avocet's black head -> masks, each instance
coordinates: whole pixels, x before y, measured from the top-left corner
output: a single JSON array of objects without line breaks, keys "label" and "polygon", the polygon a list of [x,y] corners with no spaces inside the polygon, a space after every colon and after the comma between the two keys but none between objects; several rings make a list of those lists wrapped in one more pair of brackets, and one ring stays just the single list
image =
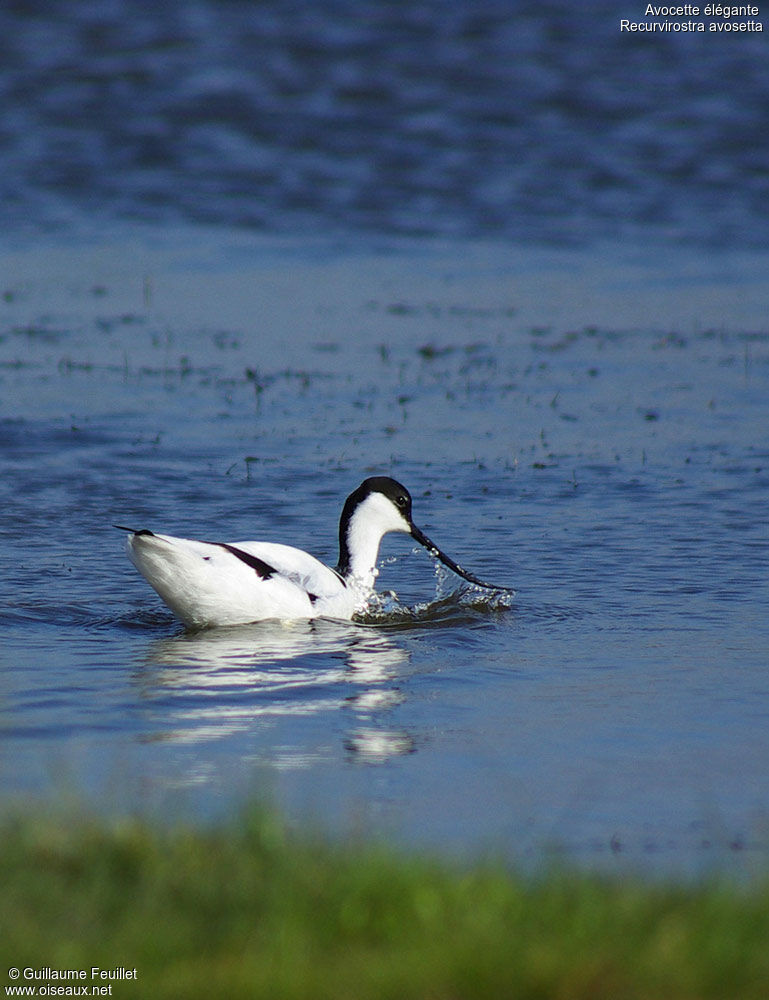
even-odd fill
[{"label": "avocet's black head", "polygon": [[340,556],[338,570],[344,577],[354,571],[357,558],[360,553],[362,565],[368,563],[369,569],[376,560],[379,544],[384,534],[394,531],[408,533],[432,555],[458,575],[474,585],[489,589],[510,590],[486,583],[463,568],[438,548],[412,521],[412,500],[407,488],[392,478],[379,476],[366,479],[346,500],[340,520]]},{"label": "avocet's black head", "polygon": [[412,501],[408,490],[401,484],[389,477],[377,476],[365,479],[353,493],[348,496],[343,509],[341,521],[348,522],[357,508],[373,494],[379,494],[387,499],[403,517],[406,523],[410,526]]}]

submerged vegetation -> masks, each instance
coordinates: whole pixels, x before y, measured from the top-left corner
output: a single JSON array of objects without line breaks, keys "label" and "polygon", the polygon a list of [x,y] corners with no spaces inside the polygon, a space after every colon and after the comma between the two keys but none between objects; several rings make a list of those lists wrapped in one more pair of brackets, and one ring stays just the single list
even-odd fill
[{"label": "submerged vegetation", "polygon": [[522,879],[493,864],[459,868],[368,844],[334,844],[310,834],[292,834],[272,815],[255,809],[211,830],[170,829],[142,821],[6,819],[0,830],[0,903],[2,968],[23,970],[41,970],[48,985],[65,969],[137,970],[112,986],[116,997],[191,998],[206,996],[285,998],[375,998],[449,1000],[492,997],[557,998],[572,1000],[608,998],[763,998],[769,981],[769,881],[746,890],[715,884],[695,886],[632,882],[559,872]]}]

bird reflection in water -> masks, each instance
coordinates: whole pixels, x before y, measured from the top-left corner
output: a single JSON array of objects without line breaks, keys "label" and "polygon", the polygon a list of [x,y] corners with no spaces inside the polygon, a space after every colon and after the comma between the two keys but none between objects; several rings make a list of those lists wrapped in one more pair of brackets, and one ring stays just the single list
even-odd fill
[{"label": "bird reflection in water", "polygon": [[[414,741],[407,733],[383,728],[376,723],[376,715],[396,706],[405,698],[397,686],[398,676],[410,655],[381,629],[345,622],[315,619],[289,622],[278,621],[180,634],[159,640],[149,648],[134,676],[149,713],[161,703],[166,726],[152,738],[179,743],[201,743],[248,731],[269,717],[304,717],[343,710],[353,713],[352,727],[345,726],[344,747],[354,759],[373,764],[414,750]],[[306,765],[316,759],[298,747],[286,747],[284,731],[280,754],[270,761],[278,766]]]}]

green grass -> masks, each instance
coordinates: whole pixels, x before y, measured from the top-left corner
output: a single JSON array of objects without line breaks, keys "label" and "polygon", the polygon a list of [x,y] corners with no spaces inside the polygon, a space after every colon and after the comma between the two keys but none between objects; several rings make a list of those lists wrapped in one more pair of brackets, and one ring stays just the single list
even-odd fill
[{"label": "green grass", "polygon": [[769,996],[769,880],[747,891],[719,884],[698,886],[648,884],[570,873],[520,878],[497,866],[462,868],[369,845],[343,845],[316,837],[289,833],[273,815],[256,810],[212,830],[168,829],[141,821],[7,819],[0,826],[0,986],[8,968],[137,968],[137,980],[112,984],[114,998],[182,999],[204,997],[334,1000],[453,1000],[527,998],[546,1000],[761,998]]}]

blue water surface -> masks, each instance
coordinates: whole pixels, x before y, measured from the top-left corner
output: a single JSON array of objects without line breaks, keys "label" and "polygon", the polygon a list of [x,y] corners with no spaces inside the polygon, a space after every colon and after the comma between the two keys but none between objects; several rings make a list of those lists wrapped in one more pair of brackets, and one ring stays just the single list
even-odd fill
[{"label": "blue water surface", "polygon": [[[140,0],[50,0],[3,5],[0,15],[0,97],[2,101],[0,214],[3,227],[45,229],[119,217],[164,223],[186,221],[285,232],[484,236],[586,246],[598,238],[666,239],[703,247],[767,246],[769,216],[769,73],[765,32],[639,34],[620,30],[621,19],[645,20],[643,3],[500,0],[264,0],[172,0],[151,6]],[[708,28],[726,19],[701,16]]]},{"label": "blue water surface", "polygon": [[[467,857],[489,852],[528,865],[555,856],[586,867],[697,875],[714,869],[743,877],[766,871],[769,798],[767,501],[769,497],[769,290],[767,279],[767,62],[763,34],[638,36],[619,32],[619,17],[642,17],[631,5],[505,2],[217,3],[56,2],[5,5],[0,14],[0,261],[0,795],[3,804],[73,800],[99,810],[208,822],[259,796],[277,804],[292,821]],[[379,611],[362,622],[269,623],[188,635],[127,563],[117,522],[194,537],[288,541],[333,564],[342,500],[369,474],[393,474],[413,492],[415,521],[448,553],[481,577],[517,588],[513,599],[464,587],[402,536],[382,546]]]}]

